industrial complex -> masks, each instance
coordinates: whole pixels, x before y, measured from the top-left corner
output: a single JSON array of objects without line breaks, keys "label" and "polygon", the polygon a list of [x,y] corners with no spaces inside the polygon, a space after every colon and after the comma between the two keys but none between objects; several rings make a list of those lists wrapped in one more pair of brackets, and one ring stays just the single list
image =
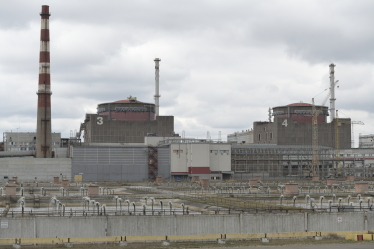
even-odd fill
[{"label": "industrial complex", "polygon": [[[293,238],[313,239],[317,240],[345,238],[355,240],[374,240],[374,204],[372,198],[374,191],[374,135],[360,135],[359,148],[353,148],[353,125],[364,123],[346,118],[340,118],[336,109],[334,89],[336,85],[334,64],[329,64],[330,80],[329,92],[322,104],[298,102],[269,108],[267,121],[255,121],[252,128],[232,133],[227,136],[227,141],[211,139],[186,138],[175,131],[174,116],[160,116],[159,85],[160,58],[155,58],[155,86],[154,103],[140,101],[134,95],[124,99],[98,103],[96,113],[86,113],[79,127],[66,138],[52,131],[49,28],[49,6],[43,5],[41,14],[41,33],[36,132],[4,132],[0,148],[0,204],[1,222],[0,245],[12,244],[15,249],[22,245],[56,244],[71,247],[73,243],[111,243],[122,246],[135,242],[162,242],[163,247],[175,242],[212,241],[224,244],[226,240],[239,241],[257,240],[267,244],[271,240]],[[330,98],[330,108],[324,105]]]},{"label": "industrial complex", "polygon": [[[269,108],[268,121],[253,121],[253,128],[229,134],[226,142],[220,140],[185,138],[174,131],[174,116],[159,116],[159,82],[160,58],[155,58],[155,103],[141,101],[131,95],[127,99],[97,104],[97,113],[87,113],[76,132],[67,138],[61,138],[61,133],[52,133],[51,100],[49,26],[49,7],[43,5],[41,15],[41,33],[36,132],[4,132],[0,151],[3,175],[20,175],[12,165],[19,165],[19,160],[30,161],[29,165],[35,165],[24,177],[32,178],[43,175],[47,178],[64,173],[64,177],[71,180],[78,175],[85,181],[155,181],[157,177],[172,180],[190,180],[196,176],[216,181],[241,178],[247,179],[259,175],[263,177],[282,177],[286,176],[309,177],[315,175],[320,177],[345,176],[349,174],[363,175],[371,175],[371,167],[374,162],[371,137],[360,136],[360,147],[365,148],[365,153],[360,149],[355,149],[351,147],[352,135],[351,124],[356,123],[348,118],[339,118],[335,109],[335,95],[334,90],[336,85],[334,64],[330,64],[330,88],[329,93],[322,105],[301,102]],[[49,163],[48,174],[41,166],[46,158],[54,158]],[[324,105],[330,97],[330,108]]]}]

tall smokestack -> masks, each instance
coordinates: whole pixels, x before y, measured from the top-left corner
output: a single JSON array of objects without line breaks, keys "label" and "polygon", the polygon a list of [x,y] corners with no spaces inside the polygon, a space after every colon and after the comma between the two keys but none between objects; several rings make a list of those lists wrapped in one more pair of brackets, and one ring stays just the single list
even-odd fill
[{"label": "tall smokestack", "polygon": [[331,93],[330,104],[330,113],[331,123],[335,118],[335,112],[336,114],[335,107],[335,85],[334,68],[335,66],[332,62],[329,66],[330,70],[330,89]]},{"label": "tall smokestack", "polygon": [[162,60],[158,58],[156,58],[154,59],[155,65],[155,96],[154,94],[155,102],[155,109],[156,107],[155,114],[155,118],[156,120],[158,115],[159,117],[159,99],[161,96],[159,94],[159,62]]},{"label": "tall smokestack", "polygon": [[49,158],[52,156],[51,151],[51,99],[50,76],[50,49],[49,43],[50,39],[49,34],[49,6],[43,5],[42,8],[42,12],[40,13],[41,19],[41,38],[40,49],[39,72],[38,92],[37,93],[38,97],[37,114],[37,124],[36,147],[36,158]]}]

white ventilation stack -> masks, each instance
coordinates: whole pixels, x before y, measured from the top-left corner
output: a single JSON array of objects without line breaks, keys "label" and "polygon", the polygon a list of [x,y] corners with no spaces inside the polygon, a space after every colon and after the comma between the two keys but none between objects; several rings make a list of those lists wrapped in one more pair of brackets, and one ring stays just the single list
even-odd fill
[{"label": "white ventilation stack", "polygon": [[159,117],[159,99],[161,96],[159,94],[159,62],[162,60],[158,58],[156,58],[154,59],[155,65],[155,93],[154,97],[155,101],[155,118],[156,120],[158,115]]},{"label": "white ventilation stack", "polygon": [[334,68],[335,66],[332,62],[329,66],[330,70],[330,89],[331,93],[330,104],[330,122],[334,122],[333,121],[335,118],[335,112],[336,114],[335,107],[335,85]]}]

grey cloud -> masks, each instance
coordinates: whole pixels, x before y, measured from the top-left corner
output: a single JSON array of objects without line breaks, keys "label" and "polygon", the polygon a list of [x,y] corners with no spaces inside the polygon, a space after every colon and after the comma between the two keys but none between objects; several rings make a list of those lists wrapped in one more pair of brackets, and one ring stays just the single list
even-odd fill
[{"label": "grey cloud", "polygon": [[[267,120],[267,108],[301,101],[310,102],[313,97],[328,87],[328,63],[337,63],[336,74],[342,85],[337,92],[337,106],[342,110],[360,110],[360,115],[367,113],[366,123],[373,121],[371,91],[373,59],[372,46],[374,35],[370,27],[373,22],[371,1],[305,1],[301,3],[293,1],[178,1],[90,1],[90,3],[65,0],[39,2],[14,0],[4,4],[0,10],[0,35],[2,42],[0,64],[0,96],[7,105],[0,113],[8,120],[0,122],[0,130],[10,129],[20,122],[30,129],[35,129],[36,95],[38,72],[40,9],[41,4],[49,4],[51,12],[51,54],[53,127],[67,136],[72,129],[78,129],[86,111],[95,110],[96,104],[123,99],[131,95],[145,102],[153,102],[154,88],[154,57],[162,58],[160,75],[161,113],[175,116],[175,128],[179,133],[183,130],[190,136],[206,137],[206,130],[216,135],[220,130],[224,134],[250,128],[255,120]],[[324,92],[316,99],[318,103],[322,102]],[[360,127],[370,133],[370,126]]]}]

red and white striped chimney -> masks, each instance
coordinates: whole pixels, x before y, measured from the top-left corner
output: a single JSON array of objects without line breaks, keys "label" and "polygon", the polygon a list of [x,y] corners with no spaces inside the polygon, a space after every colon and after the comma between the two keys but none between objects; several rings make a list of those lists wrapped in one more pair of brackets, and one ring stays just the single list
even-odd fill
[{"label": "red and white striped chimney", "polygon": [[40,49],[39,72],[38,95],[37,118],[36,152],[36,158],[48,158],[52,157],[51,148],[51,103],[50,72],[50,58],[49,43],[50,39],[49,34],[49,6],[43,5],[42,8],[42,12],[40,13],[41,19],[41,38]]}]

